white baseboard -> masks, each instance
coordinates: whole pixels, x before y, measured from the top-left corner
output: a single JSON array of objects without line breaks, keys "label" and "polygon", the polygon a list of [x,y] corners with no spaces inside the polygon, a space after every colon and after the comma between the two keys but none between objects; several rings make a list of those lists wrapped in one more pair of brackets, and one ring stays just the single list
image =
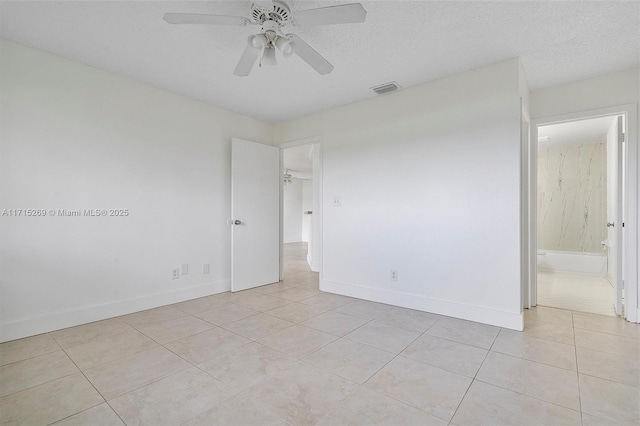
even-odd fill
[{"label": "white baseboard", "polygon": [[321,281],[320,290],[341,295],[418,310],[472,321],[506,328],[522,332],[524,326],[523,313],[517,313],[502,311],[484,307],[437,299],[419,295],[372,288],[349,284],[327,281]]},{"label": "white baseboard", "polygon": [[115,317],[197,298],[230,290],[230,280],[224,280],[166,292],[153,294],[131,299],[84,307],[68,311],[52,313],[26,319],[0,324],[0,343],[26,337],[75,326]]},{"label": "white baseboard", "polygon": [[307,254],[307,258],[306,259],[311,271],[315,272],[319,272],[320,270],[320,262],[313,262],[309,254]]}]

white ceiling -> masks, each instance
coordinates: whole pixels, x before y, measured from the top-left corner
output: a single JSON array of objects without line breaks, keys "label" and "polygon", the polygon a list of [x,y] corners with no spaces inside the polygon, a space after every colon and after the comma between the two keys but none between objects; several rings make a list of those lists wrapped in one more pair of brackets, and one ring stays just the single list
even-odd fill
[{"label": "white ceiling", "polygon": [[[223,27],[168,24],[161,19],[165,12],[213,13],[248,16],[251,1],[85,1],[0,1],[0,36],[100,68],[120,74],[268,122],[279,122],[375,96],[368,88],[390,81],[396,81],[405,88],[456,73],[515,57],[521,57],[532,90],[640,66],[640,3],[636,1],[400,1],[361,1],[368,12],[365,24],[290,28],[336,66],[332,74],[319,76],[299,58],[280,59],[277,67],[255,68],[249,77],[239,78],[232,74],[249,35],[259,27]],[[298,1],[292,7],[298,10],[354,1]]]},{"label": "white ceiling", "polygon": [[538,132],[538,137],[549,137],[548,141],[539,141],[539,146],[545,146],[568,145],[590,143],[602,142],[606,140],[607,133],[613,122],[615,116],[600,117],[539,127]]},{"label": "white ceiling", "polygon": [[284,164],[283,162],[284,169],[290,170],[292,175],[297,175],[292,172],[299,172],[302,176],[306,177],[312,173],[313,167],[312,159],[313,143],[285,149],[284,152]]}]

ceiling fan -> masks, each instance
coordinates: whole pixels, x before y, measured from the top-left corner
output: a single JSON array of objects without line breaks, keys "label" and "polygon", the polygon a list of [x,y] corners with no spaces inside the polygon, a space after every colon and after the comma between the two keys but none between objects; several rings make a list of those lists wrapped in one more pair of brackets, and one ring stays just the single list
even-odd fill
[{"label": "ceiling fan", "polygon": [[281,0],[255,1],[251,6],[251,18],[236,16],[183,13],[167,13],[163,16],[165,21],[172,24],[195,24],[240,26],[257,25],[261,27],[260,33],[249,36],[246,47],[233,73],[238,76],[245,76],[249,75],[257,59],[261,55],[260,66],[277,65],[276,54],[276,49],[280,51],[285,58],[295,54],[322,75],[330,73],[334,68],[325,58],[296,35],[284,31],[284,27],[292,24],[305,26],[352,23],[361,23],[365,21],[367,11],[358,3],[340,5],[304,10],[293,13],[288,4]]}]

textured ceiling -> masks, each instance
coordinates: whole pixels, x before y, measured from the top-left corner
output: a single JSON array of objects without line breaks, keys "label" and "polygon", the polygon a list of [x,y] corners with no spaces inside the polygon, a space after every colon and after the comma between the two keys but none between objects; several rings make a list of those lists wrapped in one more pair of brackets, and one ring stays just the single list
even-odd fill
[{"label": "textured ceiling", "polygon": [[607,136],[608,131],[612,124],[615,116],[607,116],[563,123],[539,127],[538,132],[538,137],[549,137],[548,141],[539,141],[539,146],[548,146],[567,145],[602,142],[605,141]]},{"label": "textured ceiling", "polygon": [[[0,1],[0,36],[154,85],[268,122],[279,122],[375,96],[368,88],[393,80],[405,88],[456,73],[520,56],[532,90],[640,66],[640,3],[636,1],[465,1],[361,1],[368,12],[365,24],[290,28],[336,66],[332,74],[321,77],[297,57],[279,60],[278,67],[256,68],[249,77],[239,78],[232,74],[249,35],[259,27],[171,26],[161,19],[165,12],[215,13],[248,16],[251,1],[115,1],[107,2],[86,0],[73,2],[49,1]],[[293,11],[329,5],[337,2],[299,0],[292,5]]]}]

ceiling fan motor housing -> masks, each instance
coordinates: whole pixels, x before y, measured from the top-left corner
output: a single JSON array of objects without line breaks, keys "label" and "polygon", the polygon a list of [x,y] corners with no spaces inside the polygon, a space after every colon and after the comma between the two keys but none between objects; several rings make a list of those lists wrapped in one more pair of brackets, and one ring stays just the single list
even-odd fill
[{"label": "ceiling fan motor housing", "polygon": [[290,7],[285,2],[278,0],[273,0],[271,7],[265,7],[255,3],[252,4],[251,9],[252,16],[255,22],[261,24],[270,20],[276,22],[280,26],[286,25],[291,20],[291,14]]}]

